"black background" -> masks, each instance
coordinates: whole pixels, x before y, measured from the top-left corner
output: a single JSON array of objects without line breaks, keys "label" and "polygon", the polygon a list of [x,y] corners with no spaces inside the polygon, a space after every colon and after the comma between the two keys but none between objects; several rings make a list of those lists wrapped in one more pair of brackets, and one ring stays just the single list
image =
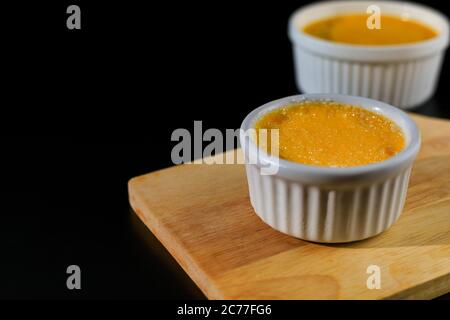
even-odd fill
[{"label": "black background", "polygon": [[[1,32],[2,69],[0,129],[0,298],[150,298],[204,298],[201,293],[139,221],[128,206],[127,181],[132,177],[171,165],[170,152],[174,144],[170,140],[172,130],[181,127],[192,130],[194,120],[203,120],[204,128],[238,128],[243,118],[249,111],[270,100],[298,93],[294,81],[291,48],[286,32],[288,16],[306,1],[181,1],[177,2],[129,1],[75,1],[36,1],[2,5]],[[438,89],[433,99],[414,111],[419,113],[450,118],[448,86],[450,68],[448,59],[444,64]],[[82,272],[82,291],[69,291],[66,287],[66,267],[72,264],[80,265]],[[66,7],[77,3],[81,9],[82,30],[66,30]],[[446,14],[445,1],[425,1]]]}]

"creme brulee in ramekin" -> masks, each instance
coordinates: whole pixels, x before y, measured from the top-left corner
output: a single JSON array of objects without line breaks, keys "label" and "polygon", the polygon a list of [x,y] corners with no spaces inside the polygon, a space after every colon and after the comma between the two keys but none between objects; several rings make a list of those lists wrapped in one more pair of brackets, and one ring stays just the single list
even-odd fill
[{"label": "creme brulee in ramekin", "polygon": [[[413,120],[399,109],[378,101],[359,97],[328,94],[310,94],[284,98],[264,105],[250,113],[242,123],[240,141],[244,151],[251,204],[259,217],[275,229],[298,238],[316,242],[333,243],[354,241],[374,236],[389,228],[398,218],[403,210],[411,168],[420,146],[420,137],[418,129]],[[279,129],[279,157],[275,156],[267,146],[261,148],[259,139],[250,139],[244,134],[251,129]],[[277,164],[278,170],[272,174],[262,174],[262,168],[268,164]]]}]

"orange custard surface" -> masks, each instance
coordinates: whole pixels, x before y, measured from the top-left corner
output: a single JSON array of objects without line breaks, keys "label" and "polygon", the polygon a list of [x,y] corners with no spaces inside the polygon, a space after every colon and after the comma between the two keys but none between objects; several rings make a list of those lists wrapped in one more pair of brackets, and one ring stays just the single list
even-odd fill
[{"label": "orange custard surface", "polygon": [[344,14],[314,21],[303,28],[304,32],[310,35],[326,40],[342,43],[360,45],[393,45],[414,43],[431,39],[439,34],[432,28],[418,21],[412,20],[407,17],[395,16],[381,14],[380,21],[380,29],[369,29],[367,26],[367,20],[369,16],[366,14]]},{"label": "orange custard surface", "polygon": [[[347,167],[365,165],[385,160],[400,152],[405,146],[405,139],[402,130],[391,120],[384,116],[360,107],[328,101],[306,101],[287,105],[269,112],[257,120],[255,127],[258,138],[261,129],[268,129],[269,138],[271,129],[279,129],[279,158],[309,165],[336,167]],[[257,139],[257,144],[267,150],[271,151],[270,138],[265,145]]]}]

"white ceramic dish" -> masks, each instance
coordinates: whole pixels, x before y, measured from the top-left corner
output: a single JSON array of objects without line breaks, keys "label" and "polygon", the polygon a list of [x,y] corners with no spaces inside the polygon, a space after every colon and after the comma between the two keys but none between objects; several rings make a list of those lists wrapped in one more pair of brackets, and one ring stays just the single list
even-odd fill
[{"label": "white ceramic dish", "polygon": [[[408,109],[420,105],[432,96],[435,90],[445,50],[449,43],[449,24],[446,17],[434,10],[421,5],[401,1],[328,1],[314,4],[301,8],[292,15],[289,22],[289,35],[292,42],[297,86],[303,93],[336,93],[362,96],[386,102],[395,106]],[[432,39],[412,44],[377,46],[368,46],[344,44],[324,40],[308,35],[302,31],[305,25],[319,19],[350,12],[361,12],[365,13],[369,5],[376,5],[380,7],[382,14],[404,15],[428,25],[438,31],[438,36]]]},{"label": "white ceramic dish", "polygon": [[[399,218],[404,205],[411,168],[420,147],[420,135],[417,127],[412,119],[399,109],[384,103],[365,98],[342,95],[326,94],[311,94],[288,97],[268,103],[256,109],[248,115],[242,123],[240,141],[244,151],[251,204],[260,218],[275,229],[298,238],[316,242],[333,243],[354,241],[374,236],[389,228]],[[369,165],[344,168],[335,168],[304,165],[276,158],[262,151],[244,132],[254,127],[255,121],[267,112],[296,101],[304,101],[305,99],[314,100],[326,99],[362,107],[384,115],[395,122],[405,132],[406,148],[396,155],[384,161]],[[277,174],[263,176],[260,169],[268,164],[279,165]],[[249,157],[257,157],[257,162],[249,161]]]}]

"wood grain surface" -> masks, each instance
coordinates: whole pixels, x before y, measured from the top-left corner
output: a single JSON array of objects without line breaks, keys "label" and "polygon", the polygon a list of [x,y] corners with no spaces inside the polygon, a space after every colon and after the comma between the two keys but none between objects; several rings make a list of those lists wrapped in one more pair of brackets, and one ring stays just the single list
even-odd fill
[{"label": "wood grain surface", "polygon": [[[401,217],[389,230],[373,238],[348,244],[326,245],[307,242],[280,233],[263,223],[254,212],[249,201],[244,165],[213,165],[187,164],[162,170],[134,178],[129,183],[130,204],[140,218],[175,258],[209,299],[413,299],[431,298],[450,292],[450,121],[413,115],[420,128],[423,140],[422,148],[414,166],[405,207]],[[378,265],[381,269],[381,288],[369,290],[366,284],[368,276],[366,270],[369,265]]]}]

